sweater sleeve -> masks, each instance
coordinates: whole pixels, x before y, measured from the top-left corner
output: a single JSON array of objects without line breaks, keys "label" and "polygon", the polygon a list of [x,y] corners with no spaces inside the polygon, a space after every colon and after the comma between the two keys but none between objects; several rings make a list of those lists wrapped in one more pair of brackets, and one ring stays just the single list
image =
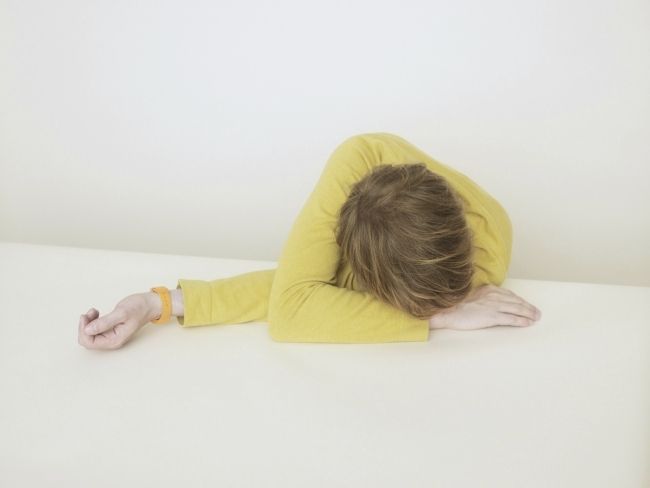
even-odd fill
[{"label": "sweater sleeve", "polygon": [[340,250],[334,236],[340,208],[345,201],[352,185],[366,174],[371,167],[365,151],[367,143],[362,136],[352,136],[341,143],[330,156],[315,186],[295,220],[282,250],[271,288],[268,311],[269,334],[273,340],[280,342],[371,343],[410,341],[427,341],[429,337],[429,320],[417,318],[380,300],[367,291],[336,287],[336,273],[341,257]]},{"label": "sweater sleeve", "polygon": [[176,288],[182,290],[183,300],[184,316],[177,317],[177,321],[182,327],[267,321],[268,301],[269,294],[274,277],[275,269],[265,269],[212,280],[179,279]]}]

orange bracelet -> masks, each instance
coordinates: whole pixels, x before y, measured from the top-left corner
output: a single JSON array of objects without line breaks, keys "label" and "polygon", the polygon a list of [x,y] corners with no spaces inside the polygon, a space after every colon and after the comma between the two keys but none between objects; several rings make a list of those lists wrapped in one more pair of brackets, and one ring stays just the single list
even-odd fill
[{"label": "orange bracelet", "polygon": [[158,294],[161,299],[162,303],[162,311],[160,316],[156,319],[150,320],[154,324],[162,324],[166,323],[170,320],[171,316],[171,297],[170,292],[168,288],[164,286],[159,286],[153,287],[150,290]]}]

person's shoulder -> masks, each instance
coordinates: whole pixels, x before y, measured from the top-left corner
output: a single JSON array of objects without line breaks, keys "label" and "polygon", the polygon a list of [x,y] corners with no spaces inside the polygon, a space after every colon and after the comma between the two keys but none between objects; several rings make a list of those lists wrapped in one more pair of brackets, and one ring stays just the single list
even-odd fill
[{"label": "person's shoulder", "polygon": [[378,155],[382,154],[387,150],[402,150],[406,147],[411,148],[413,147],[411,143],[402,137],[394,133],[388,132],[360,132],[349,136],[338,145],[336,152],[345,152],[354,153],[370,160],[376,159]]},{"label": "person's shoulder", "polygon": [[366,173],[386,160],[390,160],[404,158],[404,154],[412,154],[411,159],[422,159],[420,153],[407,141],[397,134],[389,132],[359,132],[349,136],[338,145],[331,155],[327,165],[330,170],[347,177],[351,174],[358,178],[363,177]]}]

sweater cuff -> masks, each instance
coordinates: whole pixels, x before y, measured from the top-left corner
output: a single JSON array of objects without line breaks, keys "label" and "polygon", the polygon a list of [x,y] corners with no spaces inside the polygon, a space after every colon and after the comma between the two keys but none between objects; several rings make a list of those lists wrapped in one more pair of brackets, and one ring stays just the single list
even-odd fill
[{"label": "sweater cuff", "polygon": [[409,322],[408,326],[404,328],[401,341],[415,341],[426,342],[429,340],[430,328],[430,324],[429,320],[425,319],[411,318]]},{"label": "sweater cuff", "polygon": [[204,280],[195,280],[179,279],[176,288],[182,290],[183,299],[184,315],[176,317],[179,324],[184,327],[198,326],[210,324],[212,308],[210,283]]}]

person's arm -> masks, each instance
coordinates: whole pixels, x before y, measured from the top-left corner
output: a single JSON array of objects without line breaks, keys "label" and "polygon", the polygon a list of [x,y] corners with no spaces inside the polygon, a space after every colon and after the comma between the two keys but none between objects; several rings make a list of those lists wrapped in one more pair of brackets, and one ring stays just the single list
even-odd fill
[{"label": "person's arm", "polygon": [[275,269],[265,269],[212,280],[178,279],[177,292],[182,292],[184,303],[184,316],[177,318],[179,324],[184,327],[223,324],[234,324],[250,322],[267,322],[268,301],[271,285],[274,279]]},{"label": "person's arm", "polygon": [[[184,279],[178,279],[176,289],[170,289],[172,305],[171,315],[176,317],[179,324],[184,327],[225,324],[233,324],[263,321],[267,321],[268,299],[275,269],[265,269],[212,280]],[[160,315],[162,307],[162,303],[159,296],[153,292],[146,293],[151,311],[151,316],[156,317]]]},{"label": "person's arm", "polygon": [[316,185],[293,224],[280,256],[269,298],[268,320],[270,336],[276,341],[283,342],[371,343],[408,341],[427,341],[429,336],[429,319],[420,319],[379,300],[369,292],[336,286],[336,272],[341,256],[335,233],[339,210],[345,201],[352,185],[366,174],[374,163],[369,160],[367,141],[361,135],[348,138],[335,149],[328,160]]},{"label": "person's arm", "polygon": [[[182,320],[184,313],[184,302],[182,292],[182,290],[178,289],[170,289],[171,303],[171,315],[178,318],[180,317],[179,321]],[[152,291],[144,293],[150,312],[148,315],[152,318],[160,317],[162,310],[162,302],[160,296],[156,293]]]},{"label": "person's arm", "polygon": [[[179,279],[176,289],[170,289],[171,307],[171,315],[176,317],[180,325],[185,327],[215,324],[231,324],[265,320],[269,293],[275,269],[250,272],[210,281]],[[162,301],[159,295],[152,291],[130,294],[120,301],[112,311],[100,317],[99,310],[93,308],[80,316],[78,336],[79,344],[89,349],[116,349],[122,347],[142,327],[151,321],[160,317],[162,310]]]},{"label": "person's arm", "polygon": [[541,318],[541,311],[536,307],[510,290],[492,284],[488,284],[473,289],[463,301],[452,307],[432,317],[430,321],[432,330],[446,328],[457,330],[473,330],[501,325],[514,326],[528,326],[533,324]]}]

